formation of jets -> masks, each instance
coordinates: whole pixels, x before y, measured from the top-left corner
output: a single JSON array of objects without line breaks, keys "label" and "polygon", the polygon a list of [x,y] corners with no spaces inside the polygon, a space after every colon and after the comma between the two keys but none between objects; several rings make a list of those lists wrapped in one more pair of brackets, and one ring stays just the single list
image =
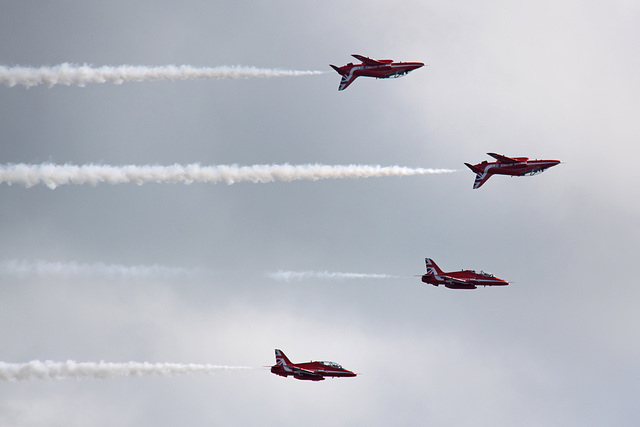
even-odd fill
[{"label": "formation of jets", "polygon": [[[526,157],[509,157],[494,153],[486,153],[497,161],[493,162],[484,161],[474,165],[467,163],[464,164],[476,174],[473,188],[478,189],[493,175],[525,176],[538,174],[560,163],[560,160],[530,160]],[[355,54],[351,55],[362,62],[358,64],[350,63],[341,67],[329,65],[342,76],[338,91],[346,89],[358,77],[363,76],[383,79],[400,77],[425,65],[419,62],[395,62],[391,60],[377,60]],[[421,278],[422,282],[436,286],[442,285],[450,289],[475,289],[488,286],[506,286],[510,283],[484,271],[464,270],[443,272],[431,258],[425,258],[426,272]],[[322,361],[315,361],[293,364],[280,349],[275,349],[276,364],[271,367],[271,373],[285,377],[291,376],[300,380],[321,381],[328,377],[356,377],[355,373],[345,369],[337,363]]]}]

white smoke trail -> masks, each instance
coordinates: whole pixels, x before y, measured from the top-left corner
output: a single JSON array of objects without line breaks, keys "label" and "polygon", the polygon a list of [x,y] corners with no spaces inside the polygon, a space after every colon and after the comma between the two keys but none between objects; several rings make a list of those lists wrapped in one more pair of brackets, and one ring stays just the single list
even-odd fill
[{"label": "white smoke trail", "polygon": [[210,374],[227,370],[247,370],[253,368],[240,366],[226,366],[206,364],[153,363],[143,362],[113,363],[103,362],[83,362],[79,363],[74,361],[61,362],[45,361],[33,361],[26,363],[14,363],[0,362],[0,381],[9,381],[14,382],[27,380],[106,379],[120,377],[165,376],[194,373],[203,373]]},{"label": "white smoke trail", "polygon": [[396,166],[383,167],[378,165],[340,165],[336,166],[315,164],[299,165],[258,165],[246,166],[230,165],[202,166],[198,164],[165,166],[135,165],[119,166],[97,165],[92,164],[79,166],[70,164],[58,165],[46,163],[37,165],[29,164],[11,164],[0,166],[0,184],[23,184],[28,188],[41,183],[53,189],[60,185],[71,184],[88,184],[95,185],[102,182],[110,184],[133,183],[141,185],[148,182],[165,183],[214,183],[223,182],[229,184],[240,182],[262,183],[280,181],[311,180],[351,178],[359,178],[420,175],[450,173],[456,171],[449,169],[412,168]]},{"label": "white smoke trail", "polygon": [[17,260],[0,261],[0,277],[5,276],[23,278],[35,276],[40,277],[102,277],[110,279],[171,279],[182,278],[189,279],[212,274],[209,270],[202,269],[192,269],[154,265],[125,266],[121,265],[98,263],[91,264],[72,262],[51,262],[39,260],[33,261]]},{"label": "white smoke trail", "polygon": [[398,278],[399,276],[388,275],[384,274],[370,274],[354,273],[334,272],[322,271],[324,272],[310,271],[302,271],[300,272],[280,270],[274,273],[269,273],[267,277],[280,281],[290,281],[294,280],[299,281],[309,278],[315,278],[333,280],[356,279],[385,279]]},{"label": "white smoke trail", "polygon": [[292,76],[302,76],[324,74],[324,71],[305,71],[257,68],[253,67],[235,66],[207,67],[201,68],[184,65],[180,66],[159,66],[155,67],[139,66],[104,66],[95,68],[88,65],[77,65],[65,63],[59,65],[36,68],[18,66],[14,67],[0,66],[0,82],[10,87],[21,85],[28,88],[42,84],[51,87],[58,84],[63,85],[77,85],[82,87],[89,83],[104,83],[108,82],[116,84],[133,81],[175,80],[214,79],[265,78]]}]

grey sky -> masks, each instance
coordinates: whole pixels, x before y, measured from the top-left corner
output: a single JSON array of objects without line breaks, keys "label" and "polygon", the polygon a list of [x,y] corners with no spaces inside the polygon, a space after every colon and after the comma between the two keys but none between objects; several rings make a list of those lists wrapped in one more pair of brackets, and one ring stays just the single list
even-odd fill
[{"label": "grey sky", "polygon": [[[184,363],[261,367],[274,363],[273,348],[282,348],[293,361],[333,360],[362,375],[314,384],[277,377],[262,369],[166,377],[0,383],[0,424],[17,426],[328,425],[638,425],[639,291],[634,281],[640,237],[637,163],[640,102],[638,38],[640,7],[632,1],[342,2],[106,2],[55,2],[6,2],[0,15],[0,63],[7,66],[44,66],[68,62],[81,64],[215,67],[238,65],[299,70],[323,70],[350,62],[350,53],[430,64],[399,80],[359,79],[344,92],[338,92],[338,74],[264,79],[92,84],[85,87],[0,87],[0,164],[41,162],[114,165],[225,164],[371,164],[460,169],[456,174],[282,183],[67,185],[52,190],[44,186],[0,185],[0,266],[15,261],[90,266],[150,267],[212,272],[200,277],[173,275],[1,275],[0,361],[22,364],[31,360]],[[481,162],[488,152],[561,160],[565,163],[533,178],[494,177],[479,190],[472,190],[473,176],[462,164]],[[426,255],[445,269],[482,268],[514,283],[504,288],[455,291],[425,285],[409,275],[423,273]],[[328,280],[320,274],[293,281],[275,281],[267,274],[278,271],[389,274],[389,279]]]}]

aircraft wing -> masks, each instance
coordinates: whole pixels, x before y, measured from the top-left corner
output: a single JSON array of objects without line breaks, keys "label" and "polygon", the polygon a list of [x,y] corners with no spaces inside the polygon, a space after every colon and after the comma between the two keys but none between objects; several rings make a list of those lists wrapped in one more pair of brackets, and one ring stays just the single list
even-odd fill
[{"label": "aircraft wing", "polygon": [[519,161],[518,160],[505,156],[499,154],[493,153],[486,153],[489,155],[494,158],[500,162],[505,163],[516,163]]},{"label": "aircraft wing", "polygon": [[385,63],[371,59],[372,58],[365,57],[361,55],[355,54],[351,55],[361,61],[366,65],[386,65]]},{"label": "aircraft wing", "polygon": [[314,372],[314,371],[309,370],[289,365],[288,368],[292,370],[295,374],[301,376],[319,378],[323,378],[323,376]]},{"label": "aircraft wing", "polygon": [[467,285],[470,283],[467,281],[455,278],[450,276],[444,275],[439,275],[439,277],[443,278],[446,282],[450,284],[461,285]]}]

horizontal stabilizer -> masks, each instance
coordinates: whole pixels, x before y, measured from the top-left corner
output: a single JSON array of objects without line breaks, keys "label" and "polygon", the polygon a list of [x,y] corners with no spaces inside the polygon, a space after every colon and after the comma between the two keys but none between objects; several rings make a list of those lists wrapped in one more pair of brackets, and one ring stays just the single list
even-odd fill
[{"label": "horizontal stabilizer", "polygon": [[468,163],[464,163],[465,165],[475,173],[477,174],[481,174],[482,172],[483,171],[479,168],[475,166]]},{"label": "horizontal stabilizer", "polygon": [[331,67],[337,72],[341,75],[344,76],[346,73],[343,71],[338,67],[334,65],[330,64]]}]

